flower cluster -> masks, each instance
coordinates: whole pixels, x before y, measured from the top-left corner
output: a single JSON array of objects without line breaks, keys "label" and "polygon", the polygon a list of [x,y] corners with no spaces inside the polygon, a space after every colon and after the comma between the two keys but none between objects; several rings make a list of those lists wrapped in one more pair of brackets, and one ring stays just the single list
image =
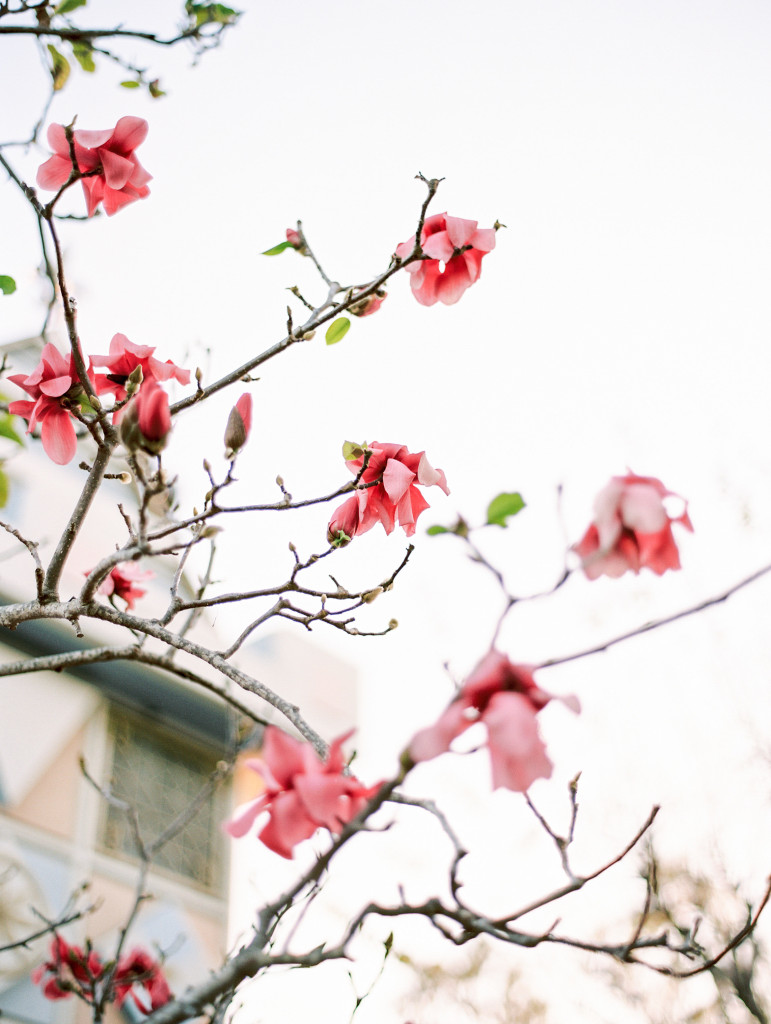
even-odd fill
[{"label": "flower cluster", "polygon": [[[536,715],[553,697],[540,689],[534,679],[532,666],[514,664],[503,654],[493,649],[479,663],[464,684],[459,695],[449,706],[435,724],[418,732],[409,744],[409,756],[417,763],[431,759],[451,749],[452,741],[479,720],[487,729],[487,745],[490,755],[493,788],[503,787],[518,792],[525,792],[537,778],[550,778],[553,767],[539,733]],[[580,711],[576,697],[559,698],[574,712]]]},{"label": "flower cluster", "polygon": [[250,759],[245,763],[262,778],[266,791],[256,799],[244,805],[225,826],[227,833],[236,838],[246,835],[262,812],[268,812],[269,818],[258,837],[267,847],[285,858],[292,858],[295,845],[312,836],[321,826],[338,835],[346,823],[356,816],[378,789],[379,784],[369,788],[363,786],[353,775],[345,774],[342,746],[350,732],[332,742],[327,760],[322,761],[310,745],[292,738],[276,727],[266,728],[262,759]]},{"label": "flower cluster", "polygon": [[595,518],[580,541],[573,548],[582,560],[582,566],[587,577],[593,580],[603,575],[616,578],[631,570],[638,574],[641,568],[648,568],[660,576],[669,569],[680,569],[679,553],[672,532],[672,523],[678,522],[688,530],[693,530],[686,506],[678,516],[671,516],[664,505],[665,498],[678,496],[667,489],[659,479],[628,474],[623,477],[614,477],[598,495],[594,505]]},{"label": "flower cluster", "polygon": [[114,970],[110,971],[96,951],[88,947],[86,951],[68,943],[57,934],[51,943],[49,959],[31,973],[33,984],[42,984],[43,995],[50,1000],[62,1000],[76,993],[89,1004],[104,999],[120,1008],[129,996],[140,1011],[146,1015],[164,1005],[173,998],[159,963],[144,950],[138,948],[119,958]]},{"label": "flower cluster", "polygon": [[139,163],[134,151],[144,140],[148,131],[148,123],[139,117],[126,116],[119,119],[114,129],[98,130],[73,130],[72,135],[72,153],[64,125],[51,124],[46,135],[54,154],[38,169],[37,182],[42,189],[56,191],[66,184],[73,172],[73,154],[86,199],[88,217],[92,216],[101,202],[108,217],[126,205],[149,194],[147,183],[152,177]]},{"label": "flower cluster", "polygon": [[349,452],[353,457],[347,459],[348,468],[360,478],[356,493],[335,511],[328,525],[328,541],[338,545],[346,543],[355,535],[364,533],[378,523],[382,524],[387,533],[392,533],[397,520],[408,536],[415,534],[415,525],[420,513],[430,506],[417,487],[438,485],[448,495],[449,491],[443,470],[432,468],[424,452],[410,453],[404,445],[374,443],[358,447],[347,442],[343,453]]},{"label": "flower cluster", "polygon": [[[159,384],[175,379],[183,384],[189,383],[190,373],[168,360],[163,362],[153,357],[154,347],[134,345],[123,334],[116,334],[111,341],[110,354],[91,357],[87,371],[90,387],[96,395],[112,394],[119,406],[113,414],[113,422],[121,424],[121,438],[131,451],[139,449],[156,455],[165,445],[171,426],[168,397]],[[21,400],[10,403],[9,411],[28,420],[28,434],[40,423],[43,447],[49,457],[60,466],[69,463],[76,452],[76,436],[72,419],[79,413],[85,390],[77,374],[72,354],[65,357],[50,343],[44,346],[40,363],[30,375],[12,375],[8,378],[29,394],[33,401]],[[92,374],[92,364],[107,369],[107,374]]]},{"label": "flower cluster", "polygon": [[[458,218],[443,213],[426,218],[421,232],[420,245],[424,258],[409,264],[406,268],[411,277],[411,287],[416,300],[423,305],[430,306],[440,301],[448,305],[456,303],[470,285],[476,282],[480,276],[482,258],[495,247],[495,228],[479,229],[477,221]],[[396,255],[401,259],[407,259],[415,248],[415,235],[397,246]]]}]

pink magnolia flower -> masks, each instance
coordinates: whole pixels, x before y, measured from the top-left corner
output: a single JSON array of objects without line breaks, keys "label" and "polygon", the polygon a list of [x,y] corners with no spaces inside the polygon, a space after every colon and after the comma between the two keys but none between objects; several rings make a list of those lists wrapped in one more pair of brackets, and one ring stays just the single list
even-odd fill
[{"label": "pink magnolia flower", "polygon": [[299,251],[302,251],[303,247],[302,239],[298,231],[291,228],[286,228],[286,239],[292,247]]},{"label": "pink magnolia flower", "polygon": [[138,948],[120,958],[113,980],[115,991],[115,1004],[119,1009],[129,994],[138,1009],[146,1015],[169,1002],[173,997],[160,965],[144,949]]},{"label": "pink magnolia flower", "polygon": [[251,429],[252,413],[252,396],[246,392],[238,400],[229,415],[224,438],[224,442],[227,452],[234,454],[243,447],[247,440]]},{"label": "pink magnolia flower", "polygon": [[258,836],[267,847],[285,858],[292,858],[295,845],[314,834],[320,826],[336,834],[363,808],[380,785],[366,788],[354,776],[343,774],[345,764],[342,753],[342,745],[351,733],[341,736],[331,744],[328,759],[323,762],[310,745],[292,738],[276,727],[266,728],[262,759],[249,759],[246,765],[262,777],[266,790],[261,796],[240,808],[232,819],[224,825],[226,830],[235,839],[246,835],[262,812],[267,811],[270,817]]},{"label": "pink magnolia flower", "polygon": [[86,1002],[93,1002],[94,989],[103,972],[103,966],[99,956],[93,949],[86,953],[79,947],[70,945],[57,934],[52,941],[50,949],[50,958],[32,972],[31,977],[33,984],[37,985],[43,983],[43,995],[50,1000],[58,1000],[68,998],[76,990]]},{"label": "pink magnolia flower", "polygon": [[[502,787],[524,793],[537,778],[550,778],[553,767],[539,733],[536,714],[552,699],[551,695],[539,688],[534,679],[532,666],[512,664],[501,652],[492,649],[480,662],[465,682],[459,695],[443,713],[435,724],[419,731],[409,744],[409,756],[417,763],[432,759],[449,750],[454,739],[479,720],[486,726],[492,773],[493,788]],[[575,697],[560,698],[572,711],[579,712],[579,704]]]},{"label": "pink magnolia flower", "polygon": [[135,601],[145,596],[146,590],[135,585],[144,581],[154,578],[155,573],[151,570],[142,571],[136,562],[125,562],[115,567],[98,588],[98,592],[107,596],[115,596],[124,600],[128,609],[133,610]]},{"label": "pink magnolia flower", "polygon": [[328,541],[340,543],[340,530],[350,539],[355,535],[365,533],[380,521],[387,533],[392,533],[397,519],[407,536],[414,535],[417,518],[429,505],[417,487],[437,485],[448,495],[449,491],[443,470],[432,468],[424,452],[410,453],[404,445],[373,443],[362,447],[363,454],[355,459],[347,461],[348,468],[356,475],[362,469],[366,452],[370,453],[366,468],[359,483],[374,485],[357,489],[356,493],[335,511],[328,526]]},{"label": "pink magnolia flower", "polygon": [[[9,411],[28,420],[28,434],[40,423],[42,441],[45,452],[56,464],[63,465],[69,463],[76,452],[76,435],[72,420],[71,409],[78,405],[84,391],[77,374],[72,353],[65,357],[50,343],[44,346],[40,362],[31,375],[15,374],[7,378],[32,396],[33,401],[20,400],[9,403]],[[94,384],[89,367],[89,380]]]},{"label": "pink magnolia flower", "polygon": [[[495,229],[478,229],[478,222],[449,216],[443,213],[428,218],[424,223],[420,241],[423,254],[429,258],[409,264],[406,269],[411,274],[411,288],[418,302],[428,307],[439,301],[449,305],[457,302],[469,286],[477,281],[480,275],[482,257],[495,247]],[[396,247],[396,256],[405,260],[415,248],[415,235]]]},{"label": "pink magnolia flower", "polygon": [[[141,368],[143,382],[163,382],[173,379],[185,385],[190,383],[190,371],[176,366],[170,359],[163,362],[154,357],[155,347],[133,344],[124,334],[118,333],[111,338],[109,355],[94,355],[91,360],[94,366],[107,368],[108,374],[96,374],[97,394],[112,393],[117,401],[122,401],[127,397],[126,384],[129,377],[137,368]],[[116,422],[120,419],[121,409],[116,416]]]},{"label": "pink magnolia flower", "polygon": [[670,516],[663,501],[668,496],[676,497],[658,478],[638,476],[630,473],[623,477],[613,477],[609,483],[597,496],[594,506],[595,518],[580,541],[573,548],[581,558],[584,571],[589,580],[605,575],[616,579],[629,570],[637,573],[646,567],[661,576],[667,569],[680,569],[679,553],[672,532],[672,523],[676,522],[693,532],[693,527],[687,512],[687,504],[679,516]]},{"label": "pink magnolia flower", "polygon": [[[133,151],[144,141],[148,131],[148,123],[139,117],[126,116],[119,119],[114,129],[98,130],[74,130],[73,135],[74,149],[78,170],[86,176],[81,179],[86,199],[88,216],[92,216],[101,201],[109,217],[124,206],[149,194],[147,183],[152,177],[140,164]],[[63,125],[51,124],[46,137],[54,153],[38,170],[37,183],[42,188],[56,192],[68,179],[73,169],[70,149]]]}]

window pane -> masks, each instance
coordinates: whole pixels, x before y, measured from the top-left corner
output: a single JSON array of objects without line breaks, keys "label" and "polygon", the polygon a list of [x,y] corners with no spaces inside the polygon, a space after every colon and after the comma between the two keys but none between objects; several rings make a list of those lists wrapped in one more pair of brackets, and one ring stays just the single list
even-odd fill
[{"label": "window pane", "polygon": [[[217,759],[212,753],[183,744],[128,717],[114,715],[112,724],[113,752],[110,776],[112,792],[117,797],[128,802],[137,812],[141,834],[146,842],[154,840],[197,796],[215,768]],[[217,791],[208,794],[194,818],[155,855],[154,866],[166,869],[193,881],[208,889],[217,889],[221,883],[221,835],[220,822],[223,816]],[[137,852],[131,826],[125,813],[105,801],[101,842],[107,848],[136,858]]]}]

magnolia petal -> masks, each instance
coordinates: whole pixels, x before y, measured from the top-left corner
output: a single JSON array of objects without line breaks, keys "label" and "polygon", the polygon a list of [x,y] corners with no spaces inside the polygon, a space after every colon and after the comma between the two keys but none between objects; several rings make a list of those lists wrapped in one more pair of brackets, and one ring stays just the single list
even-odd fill
[{"label": "magnolia petal", "polygon": [[64,376],[51,378],[41,381],[39,388],[44,395],[54,398],[59,398],[67,392],[72,385],[72,378],[68,375]]},{"label": "magnolia petal", "polygon": [[48,190],[54,191],[59,189],[68,179],[72,170],[72,165],[69,159],[55,154],[42,164],[38,170],[36,179],[39,187]]},{"label": "magnolia petal", "polygon": [[450,750],[451,742],[473,724],[473,720],[467,717],[468,704],[461,700],[456,700],[444,711],[436,723],[417,732],[410,742],[409,747],[409,754],[413,761],[418,763],[432,759]]},{"label": "magnolia petal", "polygon": [[78,129],[73,132],[74,139],[77,144],[87,149],[96,149],[106,145],[113,137],[114,133],[114,129],[95,130],[82,129]]},{"label": "magnolia petal", "polygon": [[450,494],[445,475],[443,471],[439,469],[434,469],[429,462],[424,452],[421,452],[417,472],[417,479],[420,484],[424,486],[438,485],[443,490],[446,495]]},{"label": "magnolia petal", "polygon": [[133,116],[124,116],[119,119],[112,134],[112,143],[114,148],[127,152],[134,150],[144,141],[147,136],[149,128],[148,122],[141,118]]},{"label": "magnolia petal", "polygon": [[436,285],[436,292],[438,299],[446,305],[456,304],[473,281],[463,254],[453,258],[446,264],[444,273],[439,276]]},{"label": "magnolia petal", "polygon": [[525,792],[536,779],[551,777],[552,766],[539,733],[535,710],[525,696],[514,693],[500,693],[493,696],[482,718],[488,730],[488,744],[491,762],[493,788],[507,788],[516,792]]},{"label": "magnolia petal", "polygon": [[266,729],[262,752],[263,760],[267,763],[280,788],[289,788],[295,775],[305,770],[305,761],[303,755],[303,747],[308,745],[290,736],[276,726],[270,726]]},{"label": "magnolia petal", "polygon": [[398,503],[407,492],[415,478],[415,474],[403,463],[393,458],[388,459],[383,476],[383,486],[388,497],[393,503]]},{"label": "magnolia petal", "polygon": [[130,179],[134,168],[132,161],[121,155],[105,149],[101,154],[104,176],[108,187],[114,189],[122,189]]},{"label": "magnolia petal", "polygon": [[665,528],[653,533],[636,533],[636,539],[639,551],[639,559],[641,565],[651,569],[656,575],[661,575],[669,569],[677,570],[681,568],[678,550],[672,532],[671,527],[668,523]]},{"label": "magnolia petal", "polygon": [[247,834],[253,826],[255,821],[262,811],[266,808],[269,798],[265,793],[256,799],[240,807],[231,819],[223,825],[224,830],[234,838],[240,838]]},{"label": "magnolia petal", "polygon": [[664,507],[662,497],[656,489],[646,484],[631,484],[624,489],[619,504],[619,510],[623,524],[627,528],[632,530],[636,533],[654,533],[663,529],[668,523],[668,517]]},{"label": "magnolia petal", "polygon": [[461,248],[468,244],[472,244],[472,240],[477,230],[478,221],[448,216],[446,218],[446,228],[447,234],[454,248]]},{"label": "magnolia petal", "polygon": [[259,835],[260,840],[271,850],[288,859],[292,857],[294,846],[313,835],[320,825],[309,817],[297,793],[292,791],[278,794],[270,804],[270,819]]},{"label": "magnolia petal", "polygon": [[347,819],[343,816],[348,803],[342,800],[355,781],[340,775],[320,775],[310,776],[306,775],[295,779],[295,788],[309,816],[319,824],[333,831],[338,831]]},{"label": "magnolia petal", "polygon": [[424,243],[422,247],[424,253],[434,259],[441,261],[447,261],[451,259],[456,248],[451,241],[447,232],[443,231],[431,235]]},{"label": "magnolia petal", "polygon": [[76,437],[70,414],[56,405],[50,408],[41,419],[41,437],[44,450],[51,460],[59,465],[64,465],[70,462],[75,455],[77,446]]}]

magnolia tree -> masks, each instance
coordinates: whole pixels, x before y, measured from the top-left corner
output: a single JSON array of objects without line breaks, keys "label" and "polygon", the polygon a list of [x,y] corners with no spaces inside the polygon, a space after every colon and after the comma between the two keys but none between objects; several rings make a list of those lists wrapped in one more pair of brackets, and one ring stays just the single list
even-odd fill
[{"label": "magnolia tree", "polygon": [[[255,356],[208,381],[145,341],[116,332],[109,342],[80,336],[61,237],[66,229],[68,247],[89,245],[89,225],[59,213],[62,197],[82,190],[84,221],[101,214],[131,217],[133,204],[152,199],[149,173],[138,154],[151,126],[144,119],[123,113],[118,95],[114,125],[48,123],[46,112],[25,141],[0,146],[7,185],[36,215],[46,272],[67,330],[62,344],[48,339],[46,315],[39,361],[31,373],[5,372],[18,396],[5,403],[4,435],[26,446],[42,445],[54,476],[85,452],[85,481],[53,553],[44,560],[22,521],[0,524],[30,555],[24,600],[0,607],[0,622],[6,630],[36,619],[71,623],[74,637],[88,635],[89,623],[108,623],[125,631],[124,642],[0,665],[2,676],[126,660],[161,668],[211,692],[264,729],[261,756],[247,763],[261,779],[261,793],[224,824],[233,841],[264,844],[273,856],[292,860],[298,847],[317,834],[325,837],[323,852],[278,897],[255,909],[252,933],[219,967],[183,992],[170,992],[159,955],[131,945],[131,926],[148,895],[147,877],[154,855],[186,821],[176,821],[157,839],[135,832],[140,866],[133,909],[112,949],[68,941],[65,918],[45,922],[18,945],[50,933],[50,952],[32,976],[49,1000],[81,999],[99,1022],[108,1005],[130,1001],[155,1024],[199,1018],[223,1020],[243,981],[285,965],[309,967],[357,955],[359,933],[374,919],[421,918],[453,946],[483,939],[525,948],[554,944],[572,946],[680,978],[710,971],[751,936],[769,893],[748,910],[746,923],[714,948],[703,948],[690,922],[656,918],[650,881],[628,934],[608,940],[527,926],[527,915],[591,884],[630,854],[653,823],[656,807],[620,850],[588,872],[577,872],[570,854],[578,810],[576,779],[569,785],[570,822],[559,832],[530,800],[533,781],[551,778],[552,763],[539,729],[539,715],[550,702],[547,667],[572,658],[527,665],[499,642],[502,626],[522,600],[509,591],[504,566],[493,564],[478,545],[478,529],[507,526],[525,504],[518,493],[491,494],[486,523],[476,528],[464,518],[426,532],[453,536],[457,547],[497,581],[500,604],[489,609],[491,642],[480,641],[477,664],[448,705],[393,754],[393,771],[388,778],[358,778],[347,757],[351,735],[323,737],[299,708],[233,662],[244,642],[266,624],[288,620],[300,626],[327,625],[358,636],[357,612],[404,578],[413,545],[388,577],[356,591],[319,581],[316,565],[332,566],[341,547],[376,544],[380,529],[417,538],[418,520],[436,493],[450,494],[447,476],[411,437],[342,443],[341,464],[329,466],[328,492],[296,499],[282,485],[280,500],[238,507],[227,501],[242,449],[251,441],[253,371],[301,342],[336,344],[351,327],[351,317],[388,316],[387,287],[409,287],[417,303],[454,305],[479,281],[485,256],[493,260],[500,223],[484,227],[468,217],[436,211],[440,180],[420,176],[425,195],[413,213],[414,233],[384,252],[382,270],[366,281],[346,286],[329,278],[299,221],[267,254],[310,260],[318,274],[318,295],[296,294],[283,337]],[[464,897],[464,863],[469,852],[432,794],[406,793],[403,783],[420,763],[482,746],[488,752],[491,788],[510,790],[528,805],[560,859],[565,880],[554,890],[532,893],[523,905],[485,913]],[[432,817],[450,845],[448,864],[436,863],[435,894],[419,902],[370,900],[321,946],[305,949],[286,923],[287,912],[317,890],[340,851],[383,827],[383,808],[405,803]],[[572,540],[562,573],[545,596],[578,574],[591,602],[591,580],[647,571],[658,576],[681,569],[677,540],[693,529],[686,501],[657,477],[610,469],[581,535]],[[43,42],[55,95],[66,83],[72,59],[92,73],[98,56],[128,68],[128,83],[162,96],[158,80],[123,59],[119,46],[127,35],[161,46],[189,42],[200,52],[218,43],[239,14],[221,4],[187,2],[178,37],[76,24],[86,0],[0,3],[0,34],[30,34]],[[181,583],[188,559],[238,512],[258,531],[261,513],[291,512],[318,505],[318,548],[304,558],[293,546],[294,565],[284,582],[230,594],[208,574],[196,598],[185,597]],[[206,414],[208,399],[227,388],[233,409],[221,428],[228,461],[224,474],[203,463],[209,481],[196,506],[157,515],[158,499],[171,485],[162,454],[180,413]],[[77,593],[62,588],[77,536],[89,528],[93,504],[105,480],[117,476],[136,485],[136,506],[120,508],[124,532],[108,541],[97,564],[73,567],[83,578]],[[267,599],[272,602],[223,650],[197,632],[201,610]],[[175,562],[168,605],[160,615],[143,613],[149,559],[163,554]],[[719,602],[751,580],[744,580],[712,599],[570,656],[581,658]],[[17,145],[42,150],[36,181],[24,181],[14,158]],[[177,663],[178,653],[202,663],[201,674]],[[8,266],[0,283],[6,296],[16,288]],[[259,698],[261,711],[237,696],[240,689]],[[578,715],[579,700],[571,696],[557,698]],[[144,643],[149,637],[165,646],[163,656]],[[181,387],[183,398],[170,401],[170,385]]]}]

